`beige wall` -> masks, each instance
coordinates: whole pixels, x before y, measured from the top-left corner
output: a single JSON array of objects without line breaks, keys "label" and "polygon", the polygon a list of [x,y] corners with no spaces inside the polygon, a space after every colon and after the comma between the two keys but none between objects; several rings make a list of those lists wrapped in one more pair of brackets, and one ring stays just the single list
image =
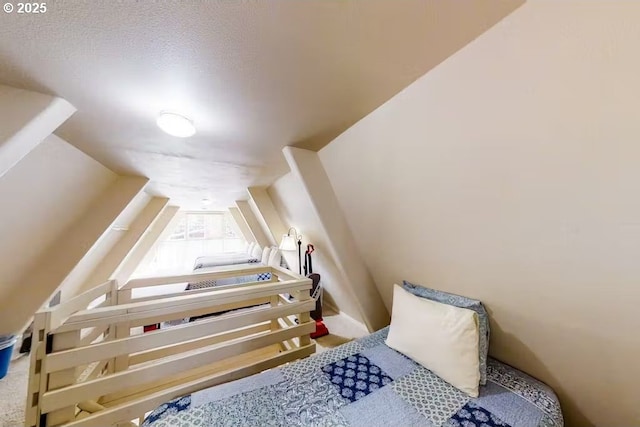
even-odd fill
[{"label": "beige wall", "polygon": [[[276,180],[268,189],[268,193],[286,228],[295,227],[303,236],[303,253],[308,243],[314,244],[316,250],[313,254],[313,266],[314,272],[321,274],[321,281],[326,291],[324,300],[358,321],[362,321],[353,296],[344,284],[339,271],[327,248],[327,236],[322,232],[322,228],[304,188],[291,172]],[[282,253],[291,269],[297,272],[298,267],[297,252],[291,252],[283,251]],[[304,266],[304,254],[302,261]]]},{"label": "beige wall", "polygon": [[0,84],[0,178],[13,167],[75,112],[75,108],[66,101],[60,98],[6,86]]},{"label": "beige wall", "polygon": [[51,135],[47,138],[0,179],[0,198],[2,204],[0,214],[0,298],[6,295],[17,280],[33,262],[81,216],[95,198],[99,196],[108,186],[116,180],[116,175],[97,162],[55,135]]},{"label": "beige wall", "polygon": [[119,220],[127,225],[135,214],[135,206],[128,210],[130,203],[148,182],[147,178],[119,177],[99,163],[52,133],[62,123],[75,111],[74,107],[62,99],[0,85],[0,131],[0,261],[0,333],[16,333],[27,324],[33,312],[46,303],[58,287],[63,286],[62,299],[72,295],[85,276],[100,264],[102,258],[116,242],[120,243],[117,232],[109,229]]},{"label": "beige wall", "polygon": [[69,227],[63,230],[60,234],[31,264],[26,267],[18,279],[9,285],[10,292],[0,299],[0,335],[19,331],[28,324],[31,317],[54,293],[65,279],[108,231],[116,221],[119,215],[142,190],[148,182],[147,178],[120,176],[105,189]]},{"label": "beige wall", "polygon": [[319,153],[358,245],[389,308],[393,283],[405,279],[484,300],[492,316],[491,354],[544,380],[558,391],[569,426],[640,426],[640,340],[638,311],[640,266],[640,59],[640,2],[531,1],[344,133]]},{"label": "beige wall", "polygon": [[283,153],[294,177],[301,185],[308,198],[318,226],[315,230],[325,236],[324,247],[325,251],[331,255],[340,274],[340,286],[352,294],[361,319],[366,327],[371,332],[376,331],[389,324],[390,317],[375,283],[358,249],[326,172],[323,167],[317,152],[294,147],[284,147]]},{"label": "beige wall", "polygon": [[150,224],[167,203],[167,199],[159,198],[154,198],[142,190],[118,216],[112,227],[105,232],[77,264],[60,285],[63,301],[102,283],[111,278],[123,260],[135,245]]}]

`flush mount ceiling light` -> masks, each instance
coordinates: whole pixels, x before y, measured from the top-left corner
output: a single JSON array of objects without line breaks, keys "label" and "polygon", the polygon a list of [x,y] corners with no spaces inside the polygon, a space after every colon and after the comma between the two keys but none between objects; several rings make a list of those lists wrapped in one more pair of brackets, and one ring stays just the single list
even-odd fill
[{"label": "flush mount ceiling light", "polygon": [[174,136],[184,138],[189,137],[195,134],[196,130],[192,120],[180,114],[172,112],[163,111],[159,115],[156,122],[159,127],[165,132]]}]

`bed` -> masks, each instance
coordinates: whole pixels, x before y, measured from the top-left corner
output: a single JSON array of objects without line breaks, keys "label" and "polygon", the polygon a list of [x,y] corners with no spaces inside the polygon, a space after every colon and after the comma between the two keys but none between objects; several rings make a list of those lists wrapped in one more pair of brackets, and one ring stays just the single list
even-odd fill
[{"label": "bed", "polygon": [[[217,267],[226,266],[235,266],[242,267],[243,264],[251,265],[262,264],[270,265],[271,256],[274,260],[281,255],[276,247],[262,249],[258,246],[253,253],[262,252],[262,259],[254,258],[255,255],[250,255],[243,253],[222,254],[214,256],[205,256],[197,258],[195,262],[193,272],[196,273],[206,273],[215,271]],[[191,290],[209,288],[230,285],[236,285],[255,282],[266,282],[271,281],[272,277],[270,272],[239,276],[188,283],[184,290]],[[222,311],[214,314],[207,314],[196,316],[180,321],[169,322],[168,325],[173,325],[181,323],[185,321],[192,321],[213,316],[217,316],[230,311]],[[249,310],[255,306],[250,306],[239,310]],[[254,250],[253,246],[250,250]]]},{"label": "bed", "polygon": [[[218,254],[207,256],[200,256],[195,261],[193,269],[194,271],[199,269],[222,266],[226,266],[262,262],[266,264],[268,262],[268,258],[272,251],[278,248],[272,247],[267,247],[263,248],[254,242],[246,243],[244,250],[237,252],[220,253]],[[267,259],[264,258],[266,254]]]},{"label": "bed", "polygon": [[496,360],[488,359],[487,384],[481,387],[478,398],[471,398],[426,369],[385,345],[389,327],[375,333],[303,360],[252,376],[173,399],[158,407],[147,416],[142,426],[154,427],[186,426],[371,426],[562,427],[563,419],[557,397],[548,386],[517,370]]},{"label": "bed", "polygon": [[[259,273],[261,274],[256,274],[241,276],[219,279],[188,283],[185,290],[189,290],[200,289],[219,286],[230,285],[234,285],[252,282],[269,281],[271,280],[271,273]],[[192,271],[195,273],[205,273],[215,271],[216,267],[210,266],[212,267],[197,267]],[[256,261],[248,264],[249,265],[255,265],[260,262]],[[243,264],[231,264],[239,267]]]},{"label": "bed", "polygon": [[[212,271],[217,267],[234,265],[240,267],[244,264],[249,264],[253,265],[257,264],[272,265],[280,265],[280,253],[278,249],[274,247],[267,247],[263,249],[257,246],[248,249],[253,253],[239,253],[221,254],[213,256],[203,256],[196,259],[193,270],[194,273],[204,273]],[[250,282],[271,281],[271,273],[258,274],[221,279],[205,281],[187,284],[185,290],[199,289],[218,286],[242,284]],[[261,257],[257,258],[259,252]]]}]

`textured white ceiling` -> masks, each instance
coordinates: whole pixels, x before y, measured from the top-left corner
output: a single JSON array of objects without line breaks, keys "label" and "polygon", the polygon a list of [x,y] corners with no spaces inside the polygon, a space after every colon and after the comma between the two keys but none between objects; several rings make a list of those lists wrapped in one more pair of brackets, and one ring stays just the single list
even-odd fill
[{"label": "textured white ceiling", "polygon": [[[0,83],[56,94],[70,101],[79,110],[56,133],[118,173],[145,175],[151,179],[153,192],[171,197],[173,202],[191,208],[199,207],[201,198],[212,198],[213,208],[226,207],[238,198],[244,198],[247,185],[266,185],[287,170],[280,149],[287,144],[318,150],[345,129],[522,4],[522,0],[492,1],[405,0],[209,1],[68,1],[47,1],[48,11],[40,15],[0,14]],[[156,114],[163,109],[179,110],[192,117],[198,129],[196,137],[180,139],[163,134],[155,125]]]}]

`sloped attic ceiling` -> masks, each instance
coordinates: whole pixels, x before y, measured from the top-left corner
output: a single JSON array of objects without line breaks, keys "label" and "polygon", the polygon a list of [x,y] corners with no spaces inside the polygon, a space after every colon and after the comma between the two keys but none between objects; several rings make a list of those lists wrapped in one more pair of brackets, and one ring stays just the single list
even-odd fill
[{"label": "sloped attic ceiling", "polygon": [[[524,2],[520,0],[457,2],[441,0],[294,1],[116,2],[110,0],[79,2],[72,0],[49,2],[47,13],[36,15],[0,14],[0,83],[57,95],[69,101],[79,110],[56,133],[119,174],[145,175],[151,179],[151,190],[187,207],[199,207],[201,198],[211,198],[220,209],[245,196],[247,186],[269,184],[287,169],[280,150],[287,145],[318,149],[430,69],[461,48]],[[188,140],[179,139],[163,134],[154,123],[159,110],[178,110],[193,118],[199,132]]]}]

